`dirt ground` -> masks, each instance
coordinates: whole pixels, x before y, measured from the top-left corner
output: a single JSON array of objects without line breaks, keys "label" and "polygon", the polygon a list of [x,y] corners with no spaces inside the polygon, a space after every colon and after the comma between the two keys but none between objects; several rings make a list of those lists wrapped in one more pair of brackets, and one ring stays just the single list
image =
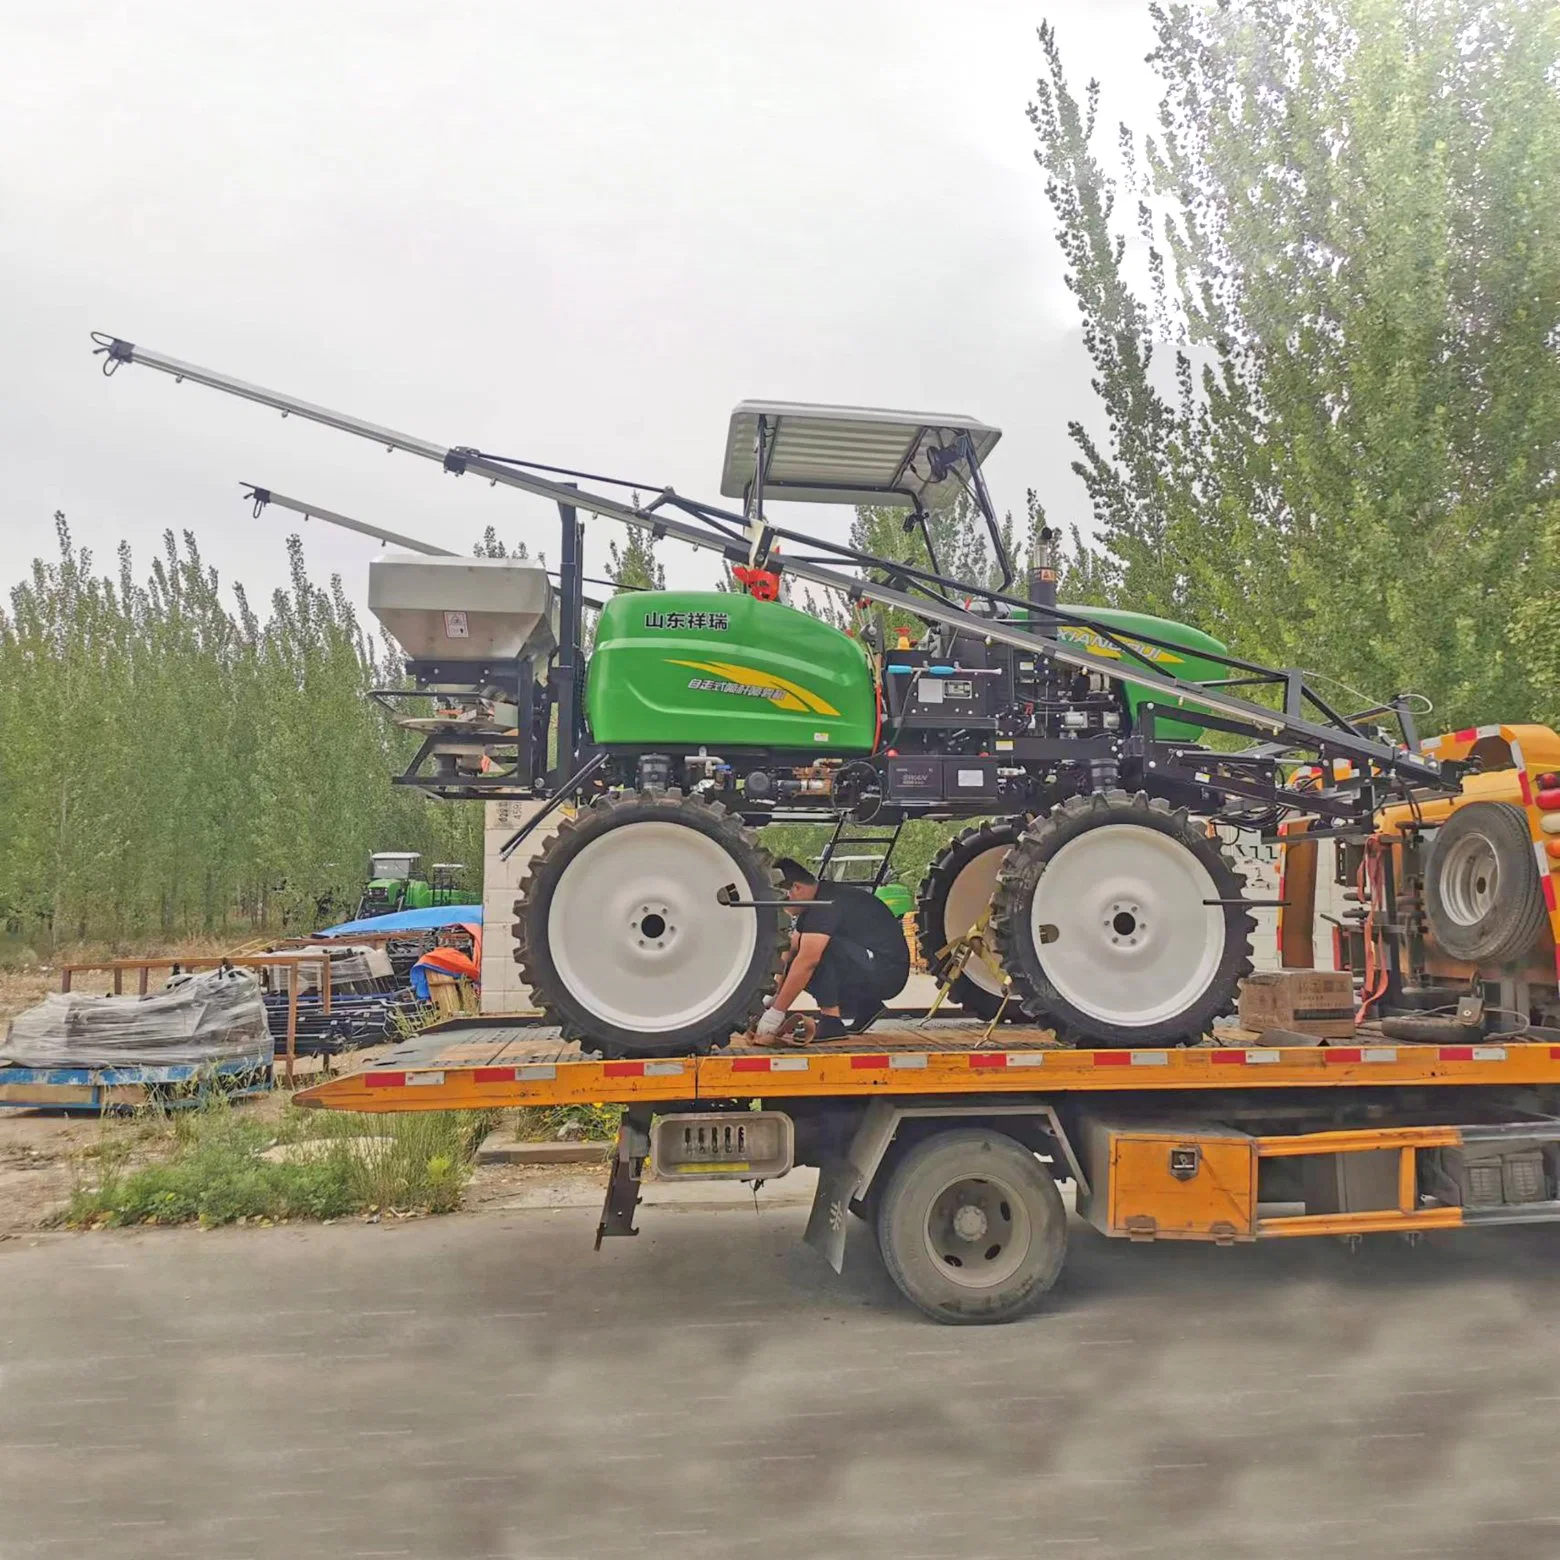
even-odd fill
[{"label": "dirt ground", "polygon": [[15,968],[0,965],[0,1030],[15,1015],[34,1005],[50,992],[58,989],[60,975],[52,965],[29,965]]}]

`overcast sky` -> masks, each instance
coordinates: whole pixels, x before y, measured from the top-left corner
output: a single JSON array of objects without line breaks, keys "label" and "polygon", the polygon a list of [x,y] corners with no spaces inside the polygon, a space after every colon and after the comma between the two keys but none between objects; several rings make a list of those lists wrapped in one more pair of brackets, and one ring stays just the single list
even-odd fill
[{"label": "overcast sky", "polygon": [[[1087,518],[1064,423],[1089,406],[1088,373],[1024,113],[1042,64],[1034,28],[1055,19],[1079,91],[1090,73],[1105,80],[1105,117],[1145,124],[1152,97],[1146,0],[984,0],[968,5],[872,0],[746,5],[723,0],[643,0],[637,4],[144,0],[134,5],[8,0],[0,59],[0,587],[54,550],[51,516],[59,508],[105,569],[125,537],[144,562],[164,527],[195,530],[208,560],[263,601],[284,576],[282,536],[297,523],[276,510],[253,522],[236,489],[242,479],[466,550],[488,523],[556,554],[556,518],[544,504],[138,368],[104,382],[87,350],[95,329],[422,436],[621,475],[716,499],[727,416],[742,397],[965,411],[1005,429],[987,469],[998,507],[1019,509],[1031,484],[1062,523]],[[375,544],[312,523],[303,532],[315,576],[338,570],[359,601]],[[714,566],[664,550],[675,582],[704,580]],[[846,513],[809,507],[811,527],[842,536]],[[614,524],[591,531],[590,562],[599,570]]]}]

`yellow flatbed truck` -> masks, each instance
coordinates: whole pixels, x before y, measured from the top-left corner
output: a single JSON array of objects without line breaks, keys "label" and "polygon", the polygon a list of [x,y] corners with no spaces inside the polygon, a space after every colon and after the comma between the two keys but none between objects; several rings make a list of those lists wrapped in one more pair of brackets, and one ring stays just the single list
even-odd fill
[{"label": "yellow flatbed truck", "polygon": [[802,1164],[819,1168],[818,1186],[805,1238],[839,1270],[852,1213],[874,1233],[888,1271],[907,1298],[933,1319],[956,1324],[1008,1320],[1036,1307],[1062,1269],[1068,1222],[1058,1186],[1071,1182],[1079,1215],[1108,1236],[1140,1241],[1191,1240],[1227,1245],[1276,1237],[1402,1233],[1560,1220],[1560,1045],[1518,1036],[1460,1045],[1392,1043],[1367,1028],[1346,1043],[1207,1044],[1169,1049],[1091,1050],[1057,1046],[1048,1030],[886,1019],[866,1036],[799,1049],[757,1050],[741,1043],[701,1057],[593,1060],[548,1028],[511,1021],[454,1024],[424,1033],[363,1070],[303,1090],[300,1104],[373,1112],[617,1103],[626,1108],[597,1237],[633,1234],[642,1178],[768,1180]]}]

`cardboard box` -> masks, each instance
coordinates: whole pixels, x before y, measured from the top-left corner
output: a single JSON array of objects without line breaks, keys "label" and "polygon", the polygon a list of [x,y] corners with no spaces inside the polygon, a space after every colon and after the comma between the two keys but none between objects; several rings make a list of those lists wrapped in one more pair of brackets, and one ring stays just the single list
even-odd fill
[{"label": "cardboard box", "polygon": [[1240,994],[1239,1011],[1241,1027],[1261,1032],[1282,1029],[1326,1039],[1346,1039],[1354,1036],[1356,1006],[1351,975],[1345,971],[1297,970],[1255,973],[1247,977]]}]

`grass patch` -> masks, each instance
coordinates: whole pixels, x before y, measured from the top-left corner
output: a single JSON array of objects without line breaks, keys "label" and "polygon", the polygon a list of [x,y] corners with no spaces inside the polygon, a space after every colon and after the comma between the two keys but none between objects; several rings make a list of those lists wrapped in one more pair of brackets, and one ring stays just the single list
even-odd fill
[{"label": "grass patch", "polygon": [[371,1117],[287,1110],[279,1122],[248,1117],[220,1097],[164,1119],[160,1157],[132,1167],[129,1138],[109,1135],[76,1162],[77,1184],[63,1218],[72,1227],[196,1223],[209,1227],[245,1220],[326,1219],[373,1212],[448,1212],[457,1207],[474,1161],[475,1149],[497,1118],[478,1112],[420,1113]]},{"label": "grass patch", "polygon": [[515,1136],[518,1141],[551,1141],[572,1139],[582,1141],[616,1141],[624,1107],[610,1104],[576,1104],[557,1107],[522,1107],[516,1111]]}]

